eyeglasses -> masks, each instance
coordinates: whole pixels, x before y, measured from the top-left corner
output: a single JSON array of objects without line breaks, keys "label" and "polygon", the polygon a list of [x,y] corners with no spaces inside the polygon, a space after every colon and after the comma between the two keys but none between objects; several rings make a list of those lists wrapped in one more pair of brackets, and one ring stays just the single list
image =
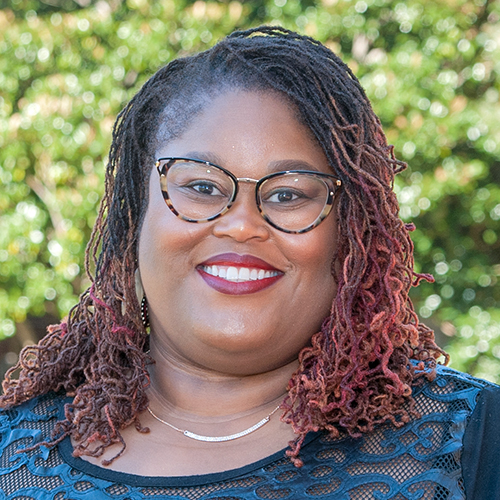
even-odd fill
[{"label": "eyeglasses", "polygon": [[156,165],[159,174],[162,193],[166,203],[172,212],[181,219],[194,223],[208,222],[221,216],[227,212],[234,202],[238,193],[239,183],[255,183],[255,198],[258,209],[263,218],[273,227],[283,232],[296,234],[308,232],[319,225],[331,211],[335,194],[342,182],[330,174],[314,171],[294,170],[278,172],[267,175],[259,180],[248,178],[237,178],[231,172],[208,161],[175,157],[157,159]]}]

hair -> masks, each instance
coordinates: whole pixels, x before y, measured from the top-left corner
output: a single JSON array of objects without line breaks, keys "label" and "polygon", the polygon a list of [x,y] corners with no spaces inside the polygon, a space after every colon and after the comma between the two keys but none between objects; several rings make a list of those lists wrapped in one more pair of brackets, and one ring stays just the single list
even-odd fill
[{"label": "hair", "polygon": [[429,276],[414,272],[413,247],[409,234],[413,226],[402,222],[393,186],[394,175],[407,166],[396,158],[365,93],[353,72],[334,54],[318,41],[278,27],[263,27],[233,33],[209,50],[190,57],[174,60],[150,78],[117,117],[105,176],[105,192],[87,250],[85,268],[92,282],[64,322],[51,327],[38,345],[24,348],[17,364],[7,372],[0,403],[8,408],[49,391],[63,391],[75,399],[65,406],[65,419],[57,423],[50,446],[71,434],[75,443],[74,455],[100,456],[112,443],[122,443],[121,451],[104,465],[121,455],[126,445],[119,431],[132,424],[144,433],[138,415],[147,408],[148,364],[152,362],[146,351],[147,334],[143,325],[134,281],[141,224],[148,202],[148,181],[157,145],[180,134],[216,95],[235,89],[272,92],[286,98],[323,150],[335,174],[342,182],[337,204],[338,240],[331,271],[339,287],[329,316],[299,356],[299,367],[290,380],[282,418],[293,427],[298,436],[287,452],[296,465],[300,465],[299,449],[307,432],[325,429],[334,437],[342,431],[356,437],[387,421],[399,426],[418,415],[411,395],[413,386],[423,377],[433,378],[437,358],[446,354],[435,344],[432,330],[420,323],[408,295],[410,288]]}]

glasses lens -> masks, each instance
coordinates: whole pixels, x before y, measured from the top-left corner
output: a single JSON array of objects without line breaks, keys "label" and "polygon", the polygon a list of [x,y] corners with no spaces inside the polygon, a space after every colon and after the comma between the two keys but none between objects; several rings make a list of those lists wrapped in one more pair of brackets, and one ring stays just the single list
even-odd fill
[{"label": "glasses lens", "polygon": [[184,160],[178,160],[168,169],[166,179],[166,191],[173,206],[179,214],[193,220],[201,220],[210,218],[220,213],[226,208],[234,193],[235,187],[233,180],[223,171],[215,167],[199,162]]},{"label": "glasses lens", "polygon": [[325,211],[329,195],[329,187],[323,179],[313,174],[305,173],[289,173],[267,179],[260,187],[259,194],[261,209],[264,215],[274,224],[283,229],[291,231],[300,231],[314,224]]}]

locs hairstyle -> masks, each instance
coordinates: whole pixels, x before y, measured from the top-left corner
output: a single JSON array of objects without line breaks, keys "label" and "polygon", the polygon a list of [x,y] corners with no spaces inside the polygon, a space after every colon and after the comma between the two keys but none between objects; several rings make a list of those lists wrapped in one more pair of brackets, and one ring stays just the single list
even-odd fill
[{"label": "locs hairstyle", "polygon": [[287,453],[300,466],[299,449],[307,432],[325,428],[333,437],[344,431],[353,436],[372,430],[375,425],[389,421],[398,426],[416,416],[410,387],[422,376],[432,377],[436,361],[444,352],[435,345],[432,331],[420,324],[408,296],[409,289],[427,276],[413,272],[413,246],[408,234],[413,226],[404,224],[398,216],[398,204],[392,188],[394,175],[406,166],[395,158],[368,99],[355,76],[339,58],[317,41],[277,27],[264,27],[234,33],[206,52],[173,61],[156,73],[121,112],[115,124],[106,175],[105,192],[86,255],[86,270],[93,282],[63,323],[52,326],[38,345],[23,349],[18,364],[7,373],[0,402],[7,408],[49,391],[64,391],[75,399],[65,406],[65,419],[57,424],[51,445],[70,434],[76,441],[75,455],[99,456],[113,443],[122,443],[121,454],[126,446],[119,431],[133,423],[139,431],[143,431],[138,415],[147,408],[148,364],[152,361],[145,352],[146,338],[134,285],[140,225],[148,202],[147,188],[157,146],[179,135],[212,98],[232,89],[272,92],[288,101],[324,151],[334,173],[343,181],[337,203],[338,245],[331,269],[339,288],[329,316],[299,357],[300,366],[289,382],[288,394],[282,406],[285,418],[299,436]]}]

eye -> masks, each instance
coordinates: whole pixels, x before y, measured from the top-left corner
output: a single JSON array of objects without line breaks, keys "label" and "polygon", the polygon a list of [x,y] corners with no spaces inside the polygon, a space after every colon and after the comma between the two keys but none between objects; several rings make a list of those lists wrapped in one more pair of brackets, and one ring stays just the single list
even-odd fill
[{"label": "eye", "polygon": [[204,195],[213,196],[224,196],[220,189],[213,183],[208,181],[202,180],[198,180],[190,183],[185,186],[186,188],[194,190],[200,194]]},{"label": "eye", "polygon": [[308,199],[308,198],[304,192],[297,190],[286,189],[276,189],[266,195],[265,202],[268,203],[277,203],[279,204],[296,202],[301,200]]}]

